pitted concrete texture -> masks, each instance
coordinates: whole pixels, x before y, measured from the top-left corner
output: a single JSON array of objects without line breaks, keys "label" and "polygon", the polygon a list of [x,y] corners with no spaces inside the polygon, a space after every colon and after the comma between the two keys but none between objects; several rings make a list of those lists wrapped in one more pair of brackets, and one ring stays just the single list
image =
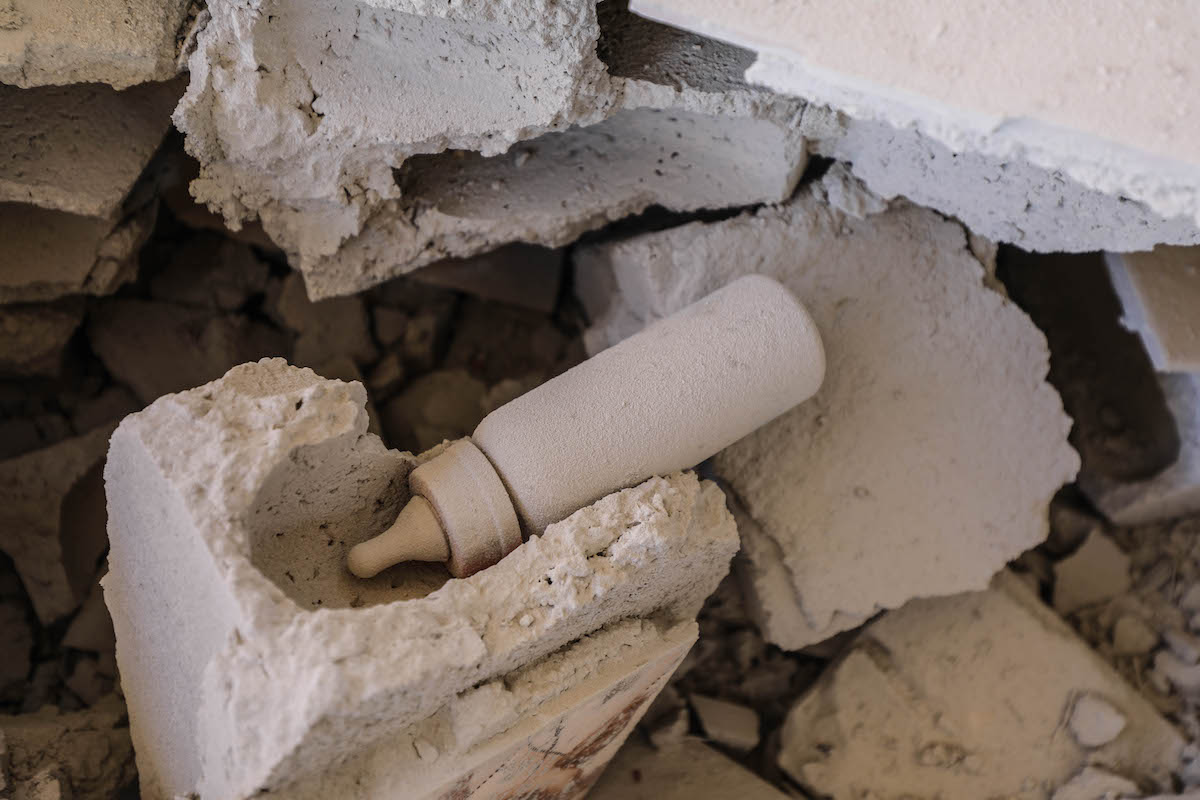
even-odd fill
[{"label": "pitted concrete texture", "polygon": [[1048,500],[1078,471],[1079,459],[1065,439],[1071,426],[1056,392],[1045,381],[1049,357],[1044,337],[1018,308],[984,285],[984,271],[970,251],[962,228],[932,212],[903,204],[861,220],[841,214],[806,192],[790,203],[714,224],[692,224],[578,251],[575,281],[595,322],[585,339],[593,353],[746,273],[762,273],[782,281],[809,308],[826,346],[826,382],[812,399],[721,452],[712,463],[745,507],[739,524],[747,554],[752,603],[767,639],[791,650],[860,624],[881,609],[896,608],[912,598],[983,589],[996,570],[1046,537]]},{"label": "pitted concrete texture", "polygon": [[865,0],[835,5],[780,3],[763,0],[631,0],[634,12],[758,51],[758,58],[746,74],[750,81],[842,111],[857,119],[885,122],[897,129],[914,129],[958,154],[980,153],[991,158],[1020,161],[1065,176],[1087,188],[1141,203],[1161,218],[1200,221],[1200,144],[1192,133],[1200,124],[1200,103],[1190,88],[1200,76],[1200,61],[1192,44],[1200,32],[1200,22],[1187,8],[1169,0],[1135,4],[1114,0],[1098,4],[1075,0],[1039,17],[1036,27],[1012,4],[964,5],[907,0],[882,7]]},{"label": "pitted concrete texture", "polygon": [[388,527],[408,497],[407,472],[440,448],[420,456],[388,450],[367,429],[363,386],[327,380],[276,359],[237,367],[212,384],[161,399],[123,422],[114,435],[106,475],[110,504],[110,571],[103,584],[117,635],[117,652],[144,797],[161,798],[197,791],[202,796],[311,798],[352,795],[356,786],[419,797],[461,779],[470,783],[480,767],[536,738],[536,731],[504,731],[518,719],[536,716],[545,723],[573,713],[619,672],[657,691],[654,663],[666,671],[696,633],[691,619],[726,571],[738,539],[719,488],[683,472],[608,496],[525,543],[500,563],[466,580],[451,580],[440,565],[402,565],[363,582],[344,568],[347,549]]},{"label": "pitted concrete texture", "polygon": [[105,85],[88,84],[22,89],[0,84],[0,106],[5,110],[0,122],[0,151],[6,155],[0,162],[0,201],[20,202],[87,216],[109,218],[115,214],[159,146],[170,125],[171,112],[184,89],[179,82],[146,84],[118,92]]},{"label": "pitted concrete texture", "polygon": [[0,83],[23,87],[103,82],[119,89],[140,83],[170,79],[178,72],[179,35],[189,13],[190,0],[0,0]]},{"label": "pitted concrete texture", "polygon": [[[1047,797],[1089,764],[1099,764],[1145,788],[1168,789],[1180,764],[1183,738],[1142,696],[1081,640],[1016,577],[1005,571],[987,591],[944,598],[917,600],[882,617],[862,631],[846,654],[792,708],[782,730],[779,765],[808,791],[830,797],[999,797],[1033,800]],[[1105,714],[1095,714],[1097,702],[1105,705]]]},{"label": "pitted concrete texture", "polygon": [[803,137],[795,123],[804,104],[750,87],[740,78],[744,52],[635,18],[614,5],[573,1],[542,8],[542,0],[527,0],[512,7],[385,9],[359,4],[351,27],[329,0],[309,0],[301,7],[263,3],[262,14],[224,0],[209,5],[213,17],[191,62],[193,81],[175,116],[203,170],[191,191],[235,225],[256,215],[305,276],[313,299],[348,293],[444,258],[470,256],[516,240],[558,247],[581,233],[655,204],[683,210],[783,200],[791,192],[807,160]]}]

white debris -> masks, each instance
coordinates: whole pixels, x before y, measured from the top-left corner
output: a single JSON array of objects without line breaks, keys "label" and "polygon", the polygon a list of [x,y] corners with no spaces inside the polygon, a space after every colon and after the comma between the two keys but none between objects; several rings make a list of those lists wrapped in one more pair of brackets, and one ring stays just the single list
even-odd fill
[{"label": "white debris", "polygon": [[1086,692],[1077,697],[1071,711],[1068,725],[1077,743],[1086,748],[1097,748],[1108,744],[1118,737],[1126,725],[1126,717],[1102,696],[1090,692]]},{"label": "white debris", "polygon": [[54,84],[106,83],[118,88],[173,77],[177,71],[177,36],[188,15],[189,0],[22,0],[0,1],[0,82],[24,87]]},{"label": "white debris", "polygon": [[1099,528],[1093,530],[1077,551],[1054,565],[1055,580],[1053,606],[1064,617],[1086,606],[1101,602],[1127,592],[1131,585],[1130,558]]},{"label": "white debris", "polygon": [[[915,601],[867,626],[851,648],[792,709],[783,729],[779,764],[810,793],[836,797],[1022,797],[1034,787],[1045,793],[1065,784],[1087,764],[1098,763],[1143,785],[1167,788],[1179,762],[1184,741],[1170,724],[1012,575],[1003,572],[988,591],[952,597]],[[1065,723],[1074,735],[1061,735]]]},{"label": "white debris", "polygon": [[588,795],[591,800],[733,800],[785,800],[788,796],[759,777],[696,739],[686,738],[675,748],[655,750],[632,736],[610,764]]},{"label": "white debris", "polygon": [[983,271],[967,250],[963,229],[927,211],[905,206],[858,220],[837,213],[810,196],[712,225],[693,224],[579,251],[576,272],[609,271],[616,294],[584,305],[607,309],[586,340],[593,349],[613,343],[749,271],[781,279],[805,303],[819,326],[828,353],[825,383],[814,398],[717,455],[714,464],[747,509],[740,523],[754,608],[768,640],[789,649],[800,648],[862,623],[880,609],[898,607],[909,599],[983,588],[996,570],[1047,536],[1046,506],[1059,486],[1074,476],[1080,462],[1065,440],[1071,424],[1056,393],[1045,381],[1048,355],[1044,338],[1022,312],[982,283]]},{"label": "white debris", "polygon": [[[1200,126],[1200,106],[1190,101],[1188,89],[1200,76],[1200,65],[1187,48],[1200,32],[1196,17],[1169,0],[1114,7],[1091,25],[1074,24],[1094,10],[1085,0],[1075,0],[1037,25],[994,4],[955,8],[942,3],[881,9],[869,0],[799,8],[770,0],[631,0],[634,12],[758,50],[758,58],[746,74],[749,81],[841,110],[853,118],[916,131],[962,155],[980,154],[996,162],[1014,158],[1108,195],[1138,201],[1162,218],[1184,217],[1194,226],[1200,219],[1200,150],[1190,132]],[[1067,217],[1076,227],[1086,217]]]},{"label": "white debris", "polygon": [[[0,83],[0,107],[4,108],[4,125],[0,127],[0,151],[6,155],[0,162],[0,202],[20,202],[91,217],[112,219],[157,149],[170,126],[170,114],[184,88],[176,83],[140,86],[120,92],[94,83],[20,90]],[[3,33],[0,29],[0,76],[3,72]],[[64,6],[79,0],[59,0]]]},{"label": "white debris", "polygon": [[[604,764],[695,639],[694,615],[725,572],[738,540],[719,489],[688,474],[659,478],[600,500],[526,543],[493,567],[464,580],[452,580],[436,565],[403,566],[365,582],[351,577],[343,565],[347,548],[385,529],[408,498],[405,478],[418,459],[389,449],[368,433],[362,385],[327,381],[275,359],[237,367],[216,383],[164,398],[124,420],[114,435],[106,472],[112,545],[104,588],[117,633],[117,653],[144,796],[157,798],[196,792],[205,797],[250,798],[266,787],[279,798],[446,793],[457,783],[473,791],[490,776],[516,794],[579,778],[579,770],[547,775],[546,753],[560,745],[590,769]],[[439,753],[432,761],[419,759],[413,742],[425,738]],[[518,718],[537,723],[508,730]],[[517,621],[537,608],[529,627]],[[556,746],[555,731],[570,733]]]},{"label": "white debris", "polygon": [[[683,210],[782,200],[790,194],[808,158],[798,121],[804,104],[749,87],[741,77],[745,52],[714,43],[698,52],[691,46],[702,39],[636,18],[615,4],[523,0],[515,5],[403,11],[377,8],[347,26],[334,0],[311,0],[285,6],[276,0],[252,9],[230,0],[209,2],[210,20],[190,61],[192,83],[175,116],[203,170],[192,191],[235,225],[254,214],[302,271],[314,299],[351,292],[445,258],[472,256],[515,241],[558,247],[588,230],[656,204]],[[403,30],[403,49],[391,42]]]},{"label": "white debris", "polygon": [[689,699],[691,706],[696,713],[709,740],[739,751],[749,751],[759,744],[759,716],[753,709],[740,704],[701,695],[692,695]]},{"label": "white debris", "polygon": [[1159,246],[1151,252],[1133,253],[1106,253],[1105,260],[1113,283],[1124,309],[1123,324],[1139,335],[1157,370],[1164,372],[1200,372],[1200,322],[1196,318],[1195,310],[1200,304],[1200,247],[1181,247]]}]

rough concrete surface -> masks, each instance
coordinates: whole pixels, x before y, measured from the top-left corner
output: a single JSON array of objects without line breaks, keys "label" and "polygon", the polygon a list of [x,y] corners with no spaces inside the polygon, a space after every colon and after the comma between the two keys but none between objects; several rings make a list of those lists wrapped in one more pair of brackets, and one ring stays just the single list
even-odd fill
[{"label": "rough concrete surface", "polygon": [[0,83],[24,87],[85,83],[105,83],[119,89],[135,84],[169,79],[178,72],[178,36],[188,15],[190,0],[0,0]]},{"label": "rough concrete surface", "polygon": [[[688,473],[656,479],[600,500],[518,548],[498,565],[464,580],[453,580],[437,565],[398,566],[364,582],[344,570],[347,549],[385,529],[408,498],[406,475],[421,459],[388,449],[368,433],[363,386],[325,380],[275,359],[234,368],[222,380],[162,399],[122,423],[114,436],[106,473],[110,502],[110,571],[104,580],[144,797],[163,798],[193,791],[213,797],[323,797],[403,790],[419,797],[457,780],[479,780],[476,770],[540,735],[535,729],[504,739],[503,731],[528,714],[550,723],[572,706],[570,691],[584,700],[618,673],[646,683],[649,698],[695,634],[693,615],[727,569],[738,538],[720,490]],[[632,701],[621,731],[643,708]]]},{"label": "rough concrete surface", "polygon": [[45,625],[72,612],[84,599],[97,574],[98,562],[106,548],[104,493],[99,467],[103,460],[112,426],[104,426],[84,435],[0,463],[0,549],[12,559],[38,617]]},{"label": "rough concrete surface", "polygon": [[0,203],[0,236],[6,245],[0,264],[0,303],[45,301],[71,294],[108,294],[135,276],[137,252],[153,227],[158,203],[152,203],[117,221],[45,209],[22,203]]},{"label": "rough concrete surface", "polygon": [[1046,504],[1060,485],[1074,478],[1080,461],[1065,441],[1070,423],[1054,390],[1046,383],[1046,341],[1020,310],[983,284],[984,271],[968,250],[963,229],[925,210],[905,205],[858,221],[803,194],[790,203],[714,224],[693,224],[579,251],[576,282],[597,322],[588,337],[589,349],[598,350],[745,273],[769,274],[786,284],[813,314],[826,346],[827,379],[815,397],[717,455],[714,466],[746,508],[738,523],[748,558],[748,580],[766,638],[786,648],[797,649],[859,624],[879,610],[898,607],[910,599],[983,588],[997,569],[1047,536]]},{"label": "rough concrete surface", "polygon": [[170,115],[184,88],[177,82],[142,85],[118,92],[105,85],[87,84],[26,89],[0,84],[0,106],[5,110],[0,122],[0,151],[6,155],[0,162],[0,202],[21,202],[86,216],[109,218],[117,213],[127,194],[160,145],[170,125]]},{"label": "rough concrete surface", "polygon": [[[306,8],[255,17],[227,1],[209,4],[213,17],[192,60],[193,81],[175,116],[203,170],[191,187],[199,199],[220,210],[232,224],[256,214],[307,279],[312,298],[347,293],[444,258],[469,256],[516,240],[558,247],[588,230],[653,205],[690,209],[783,200],[807,162],[803,137],[795,124],[803,104],[749,87],[741,80],[742,51],[639,20],[610,2],[596,6],[576,0],[547,11],[536,2],[495,14],[457,9],[410,14],[360,7],[354,25],[331,30],[330,0],[311,0]],[[449,47],[455,55],[429,75],[419,69],[426,51]],[[610,29],[634,52],[609,53],[601,36]],[[380,53],[390,41],[405,41],[405,49]],[[502,69],[468,70],[484,59]],[[236,44],[253,40],[257,59]],[[440,99],[429,114],[431,91]],[[289,50],[285,43],[311,43]],[[370,89],[353,88],[370,79]]]},{"label": "rough concrete surface", "polygon": [[[860,634],[851,648],[793,708],[783,729],[780,766],[810,791],[835,797],[971,797],[1044,798],[1088,764],[1096,764],[1147,788],[1170,789],[1172,774],[1179,768],[1183,739],[1170,724],[1011,574],[1002,573],[987,591],[947,598],[917,600],[873,623]],[[1088,706],[1102,701],[1110,713],[1099,716]],[[1125,723],[1114,727],[1110,714],[1122,715]],[[1084,744],[1075,737],[1083,730]]]},{"label": "rough concrete surface", "polygon": [[1061,172],[1088,188],[1139,201],[1164,218],[1185,217],[1200,222],[1200,147],[1191,133],[1200,123],[1200,106],[1189,88],[1200,73],[1192,42],[1197,34],[1197,17],[1170,0],[1133,4],[1112,0],[1097,5],[1079,0],[1043,15],[1036,26],[1007,5],[961,6],[910,1],[890,4],[884,12],[868,0],[836,5],[784,4],[761,0],[632,0],[635,12],[757,50],[758,58],[747,74],[750,81],[844,111],[854,118],[884,121],[899,129],[914,128],[956,152],[1027,161],[1046,170]]},{"label": "rough concrete surface", "polygon": [[1139,335],[1156,369],[1162,372],[1200,372],[1200,321],[1197,317],[1197,309],[1200,305],[1200,248],[1161,246],[1148,253],[1106,253],[1105,260],[1113,285],[1119,296],[1124,310],[1123,324]]}]

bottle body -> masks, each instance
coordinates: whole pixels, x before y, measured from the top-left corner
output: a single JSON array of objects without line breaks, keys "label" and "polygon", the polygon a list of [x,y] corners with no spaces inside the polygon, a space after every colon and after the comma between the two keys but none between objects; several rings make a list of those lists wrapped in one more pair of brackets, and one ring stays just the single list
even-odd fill
[{"label": "bottle body", "polygon": [[692,467],[810,397],[819,387],[824,375],[824,351],[814,322],[796,298],[774,279],[749,275],[658,322],[489,414],[470,436],[495,468],[511,498],[525,535],[538,534],[548,525],[618,489],[634,485],[650,477]]}]

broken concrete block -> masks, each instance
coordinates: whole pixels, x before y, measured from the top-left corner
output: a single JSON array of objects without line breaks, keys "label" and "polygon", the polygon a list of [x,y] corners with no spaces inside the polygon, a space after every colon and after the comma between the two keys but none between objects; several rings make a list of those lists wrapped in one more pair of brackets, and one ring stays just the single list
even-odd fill
[{"label": "broken concrete block", "polygon": [[1130,572],[1130,557],[1100,530],[1095,529],[1077,551],[1054,565],[1055,576],[1053,606],[1060,614],[1066,616],[1086,606],[1101,602],[1122,594],[1129,590],[1132,583]]},{"label": "broken concrete block", "polygon": [[[103,583],[114,622],[122,686],[129,704],[143,797],[158,799],[195,791],[204,797],[249,798],[266,790],[280,798],[402,794],[413,797],[475,792],[495,772],[497,787],[580,791],[589,783],[695,640],[693,617],[728,567],[738,539],[718,488],[689,474],[657,479],[604,498],[528,541],[492,568],[460,581],[433,565],[404,565],[362,582],[344,570],[347,549],[387,528],[409,497],[406,478],[419,461],[367,435],[362,385],[328,381],[276,359],[237,367],[212,384],[165,398],[123,421],[113,438],[106,475],[110,501],[110,571]],[[558,729],[570,735],[555,746]]]},{"label": "broken concrete block", "polygon": [[1080,486],[1099,510],[1114,523],[1125,526],[1139,525],[1194,513],[1200,510],[1200,374],[1184,373],[1158,375],[1158,382],[1178,432],[1178,452],[1174,462],[1159,472],[1140,480],[1125,481],[1099,474],[1081,473]]},{"label": "broken concrete block", "polygon": [[1200,372],[1200,324],[1195,319],[1195,310],[1200,301],[1200,248],[1159,246],[1151,252],[1131,253],[1105,253],[1105,261],[1124,310],[1123,323],[1140,337],[1156,369],[1162,372]]},{"label": "broken concrete block", "polygon": [[249,246],[217,234],[203,233],[191,239],[174,251],[168,265],[149,279],[149,294],[155,299],[182,305],[226,311],[240,310],[250,299],[265,292],[270,272],[268,264],[259,258]]},{"label": "broken concrete block", "polygon": [[563,270],[564,250],[515,243],[465,259],[452,259],[427,266],[412,273],[413,279],[424,283],[465,292],[485,300],[509,304],[547,313],[551,312],[556,308]]},{"label": "broken concrete block", "polygon": [[[655,204],[682,210],[782,200],[790,194],[808,158],[797,124],[803,104],[749,87],[740,76],[744,52],[638,19],[615,5],[573,1],[547,13],[539,0],[518,11],[452,9],[438,16],[374,9],[358,17],[357,32],[346,27],[332,0],[309,0],[301,7],[249,9],[224,0],[208,4],[212,17],[191,60],[192,83],[175,116],[203,170],[191,189],[199,199],[222,212],[231,225],[255,214],[304,275],[313,299],[352,292],[442,259],[468,257],[516,241],[555,247],[569,243],[581,233]],[[458,59],[430,71],[422,52],[444,52],[449,47]],[[363,91],[391,98],[387,103],[362,103]],[[318,42],[328,42],[339,54],[335,64]],[[407,42],[401,56],[390,44],[396,36]],[[312,42],[304,47],[280,46],[284,42]]]},{"label": "broken concrete block", "polygon": [[[755,271],[782,280],[810,310],[827,346],[827,380],[814,398],[717,455],[713,464],[745,507],[747,522],[739,521],[748,563],[750,602],[768,640],[794,650],[860,624],[881,609],[898,607],[913,597],[934,596],[985,587],[994,572],[1047,535],[1046,507],[1059,486],[1074,477],[1079,459],[1065,442],[1070,423],[1054,390],[1045,381],[1048,356],[1044,338],[1019,309],[982,284],[983,271],[968,251],[962,228],[928,211],[905,205],[860,221],[840,214],[806,193],[787,204],[713,224],[692,224],[611,244],[581,248],[576,257],[576,272],[610,271],[616,294],[584,304],[605,310],[586,340],[593,349],[618,340],[743,274]],[[879,270],[879,253],[888,253],[888,269]]]},{"label": "broken concrete block", "polygon": [[0,374],[55,377],[61,372],[63,350],[82,321],[83,305],[76,303],[61,303],[53,305],[0,305]]},{"label": "broken concrete block", "polygon": [[99,560],[106,549],[104,489],[100,469],[112,430],[111,426],[0,463],[0,550],[11,556],[40,621],[46,625],[72,612],[84,599],[95,578]]},{"label": "broken concrete block", "polygon": [[106,83],[118,88],[171,78],[178,72],[179,34],[189,12],[189,0],[99,0],[85,3],[69,0],[48,3],[37,0],[3,0],[0,4],[0,83],[24,87],[58,84]]},{"label": "broken concrete block", "polygon": [[383,407],[382,420],[389,442],[395,446],[420,452],[430,449],[444,440],[453,440],[468,435],[485,416],[483,402],[487,386],[461,368],[433,372],[411,381],[400,394]]},{"label": "broken concrete block", "polygon": [[[1119,8],[1093,26],[1074,25],[1074,11],[1085,15],[1089,8],[1080,1],[1068,12],[1030,30],[1021,19],[990,5],[948,12],[937,5],[880,13],[870,2],[802,9],[768,0],[631,0],[631,9],[642,15],[757,50],[758,57],[746,75],[750,81],[842,111],[854,118],[917,131],[959,154],[978,153],[996,160],[1017,158],[1049,172],[1063,174],[1084,187],[1139,202],[1161,218],[1200,221],[1200,151],[1190,133],[1200,122],[1200,110],[1183,99],[1198,70],[1193,60],[1179,58],[1198,30],[1194,17],[1169,4]],[[863,25],[842,25],[846,18],[865,20]],[[1114,107],[1126,110],[1115,118],[1110,112]]]},{"label": "broken concrete block", "polygon": [[[170,126],[170,115],[184,87],[174,83],[139,86],[121,92],[93,83],[25,89],[0,84],[0,106],[5,109],[4,123],[0,125],[0,151],[7,155],[0,165],[0,202],[20,202],[75,214],[108,219],[117,214],[128,193],[158,148]],[[0,44],[0,76],[4,71]]]},{"label": "broken concrete block", "polygon": [[0,232],[5,242],[4,259],[0,264],[0,303],[45,301],[70,294],[108,294],[135,276],[137,269],[136,254],[153,227],[157,206],[153,203],[118,222],[45,209],[22,203],[0,203]]},{"label": "broken concrete block", "polygon": [[757,713],[747,706],[715,698],[698,695],[692,695],[689,700],[709,740],[739,751],[748,751],[756,747],[759,741],[759,721]]},{"label": "broken concrete block", "polygon": [[745,768],[694,738],[686,738],[673,747],[657,750],[632,736],[621,749],[588,795],[591,800],[727,800],[734,797],[740,800],[785,800],[788,796]]},{"label": "broken concrete block", "polygon": [[293,347],[291,361],[301,366],[316,366],[338,356],[347,356],[359,365],[376,361],[378,352],[371,338],[366,305],[361,297],[343,297],[314,302],[309,300],[301,274],[293,272],[284,280],[276,311],[283,323],[298,335]]},{"label": "broken concrete block", "polygon": [[[1170,724],[1011,574],[1001,573],[989,590],[948,598],[917,600],[867,626],[848,653],[791,709],[783,730],[780,765],[809,792],[831,796],[1044,797],[1091,763],[1098,763],[1141,784],[1166,789],[1179,763],[1183,740]],[[1086,746],[1061,730],[1076,715]],[[1103,698],[1108,712],[1097,716],[1089,696]],[[1125,719],[1116,733],[1115,714]]]},{"label": "broken concrete block", "polygon": [[109,372],[132,389],[142,403],[147,404],[162,395],[197,386],[218,376],[235,364],[267,356],[280,355],[288,350],[283,332],[239,314],[223,314],[203,309],[150,301],[120,298],[104,302],[93,311],[87,325],[91,344]]},{"label": "broken concrete block", "polygon": [[10,776],[17,787],[35,780],[40,773],[52,770],[65,786],[64,800],[110,800],[118,795],[118,791],[135,779],[134,762],[125,710],[119,699],[112,694],[88,710],[64,714],[48,707],[33,713],[18,715],[0,715],[0,729],[8,749]]}]

